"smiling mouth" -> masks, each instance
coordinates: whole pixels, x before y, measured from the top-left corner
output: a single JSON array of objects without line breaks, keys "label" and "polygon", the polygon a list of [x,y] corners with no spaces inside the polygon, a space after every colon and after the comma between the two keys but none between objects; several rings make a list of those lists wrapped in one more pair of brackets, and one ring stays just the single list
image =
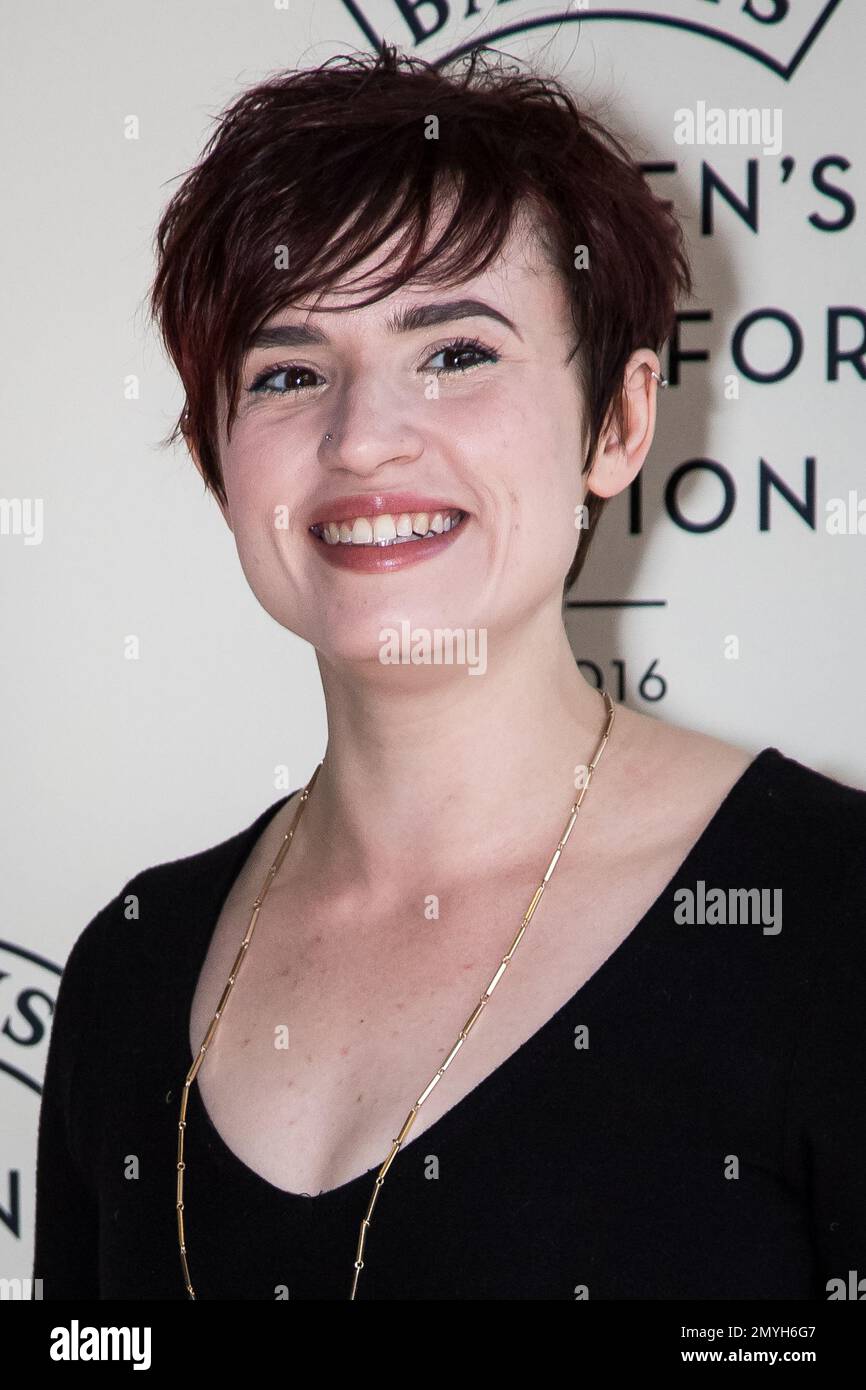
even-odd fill
[{"label": "smiling mouth", "polygon": [[324,543],[332,546],[375,547],[386,547],[427,540],[454,530],[463,523],[468,514],[457,507],[431,513],[382,514],[372,517],[357,517],[345,520],[316,523],[309,528],[310,532]]}]

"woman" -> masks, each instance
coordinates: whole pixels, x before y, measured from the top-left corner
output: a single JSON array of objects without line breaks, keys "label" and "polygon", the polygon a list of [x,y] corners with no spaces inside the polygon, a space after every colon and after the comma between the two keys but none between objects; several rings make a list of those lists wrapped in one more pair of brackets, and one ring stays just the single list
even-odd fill
[{"label": "woman", "polygon": [[582,566],[604,502],[634,480],[653,442],[662,347],[691,274],[672,207],[655,198],[625,150],[556,83],[502,69],[478,56],[450,76],[389,51],[276,77],[237,100],[162,216],[152,308],[187,394],[180,430],[227,523],[253,594],[278,624],[314,645],[328,714],[328,747],[309,781],[222,845],[139,873],[78,937],[61,985],[46,1076],[40,1131],[35,1271],[47,1297],[383,1299],[827,1298],[827,1281],[866,1264],[863,939],[855,914],[865,889],[866,796],[771,749],[747,750],[618,707],[579,675],[563,624],[563,597]]}]

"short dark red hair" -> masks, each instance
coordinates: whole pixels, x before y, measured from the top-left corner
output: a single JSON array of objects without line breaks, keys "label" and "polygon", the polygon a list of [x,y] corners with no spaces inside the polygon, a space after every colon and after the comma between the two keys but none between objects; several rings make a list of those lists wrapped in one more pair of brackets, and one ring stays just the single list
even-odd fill
[{"label": "short dark red hair", "polygon": [[[576,102],[559,80],[522,71],[490,50],[476,49],[449,71],[385,46],[377,53],[336,56],[317,68],[283,72],[246,91],[218,116],[218,127],[164,210],[156,234],[157,269],[150,293],[150,311],[185,388],[186,403],[165,444],[185,436],[199,458],[207,486],[225,501],[218,449],[218,381],[228,402],[227,434],[236,416],[242,363],[256,330],[278,310],[326,292],[400,229],[405,253],[369,297],[352,302],[358,307],[377,301],[411,280],[443,286],[480,274],[502,250],[518,208],[530,208],[552,263],[569,289],[576,334],[574,351],[586,414],[581,469],[589,470],[602,431],[613,423],[624,432],[623,373],[629,355],[642,346],[659,352],[674,327],[677,295],[693,291],[684,237],[671,202],[659,199],[622,143]],[[605,500],[587,495],[588,521],[564,585],[567,593],[582,567]],[[422,254],[432,211],[445,187],[454,197],[453,217],[437,242]],[[587,246],[589,268],[575,268],[576,247]],[[438,139],[424,138],[430,116],[438,117]],[[288,269],[275,264],[279,246],[288,247]]]}]

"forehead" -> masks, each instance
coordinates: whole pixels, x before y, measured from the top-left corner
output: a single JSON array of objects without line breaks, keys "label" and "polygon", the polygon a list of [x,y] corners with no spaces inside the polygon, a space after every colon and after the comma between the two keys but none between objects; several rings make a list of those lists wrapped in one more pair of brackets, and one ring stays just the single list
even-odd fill
[{"label": "forehead", "polygon": [[[570,325],[565,282],[541,242],[538,224],[533,215],[523,209],[517,212],[502,247],[484,271],[466,278],[449,280],[408,279],[393,292],[371,304],[355,309],[356,302],[375,292],[376,282],[396,266],[405,249],[406,232],[400,228],[376,251],[353,268],[350,275],[336,278],[322,294],[290,306],[297,312],[310,317],[318,312],[340,319],[342,310],[354,320],[377,325],[390,319],[396,305],[404,306],[434,302],[438,299],[477,298],[503,311],[518,327],[531,332],[533,323],[550,331]],[[450,209],[440,206],[430,223],[423,254],[427,253],[446,230]],[[267,319],[267,324],[276,324],[292,314],[282,309]],[[435,258],[430,267],[435,271]]]}]

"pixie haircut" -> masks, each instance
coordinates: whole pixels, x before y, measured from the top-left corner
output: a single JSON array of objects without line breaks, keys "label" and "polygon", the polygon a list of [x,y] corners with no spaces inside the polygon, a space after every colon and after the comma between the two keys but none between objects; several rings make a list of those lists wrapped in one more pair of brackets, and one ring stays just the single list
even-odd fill
[{"label": "pixie haircut", "polygon": [[[338,55],[316,68],[283,72],[248,90],[223,111],[199,159],[164,209],[155,237],[156,272],[149,294],[149,311],[185,390],[185,404],[164,445],[184,438],[198,458],[207,488],[226,503],[219,456],[219,384],[225,391],[227,438],[237,414],[243,362],[256,331],[278,310],[324,294],[398,231],[402,257],[372,283],[377,291],[350,307],[372,304],[410,282],[446,286],[481,274],[502,250],[518,210],[528,210],[550,263],[563,277],[574,322],[576,387],[583,395],[583,439],[574,441],[582,472],[589,471],[600,437],[612,426],[625,435],[624,369],[631,352],[646,346],[658,353],[674,329],[677,295],[692,292],[691,271],[673,204],[654,196],[640,168],[620,141],[579,105],[558,80],[503,65],[496,50],[474,49],[449,72],[387,45],[370,54]],[[605,500],[589,492],[580,542],[565,580],[563,598],[580,573]],[[441,193],[449,194],[454,208],[440,238],[425,251],[429,226]]]}]

